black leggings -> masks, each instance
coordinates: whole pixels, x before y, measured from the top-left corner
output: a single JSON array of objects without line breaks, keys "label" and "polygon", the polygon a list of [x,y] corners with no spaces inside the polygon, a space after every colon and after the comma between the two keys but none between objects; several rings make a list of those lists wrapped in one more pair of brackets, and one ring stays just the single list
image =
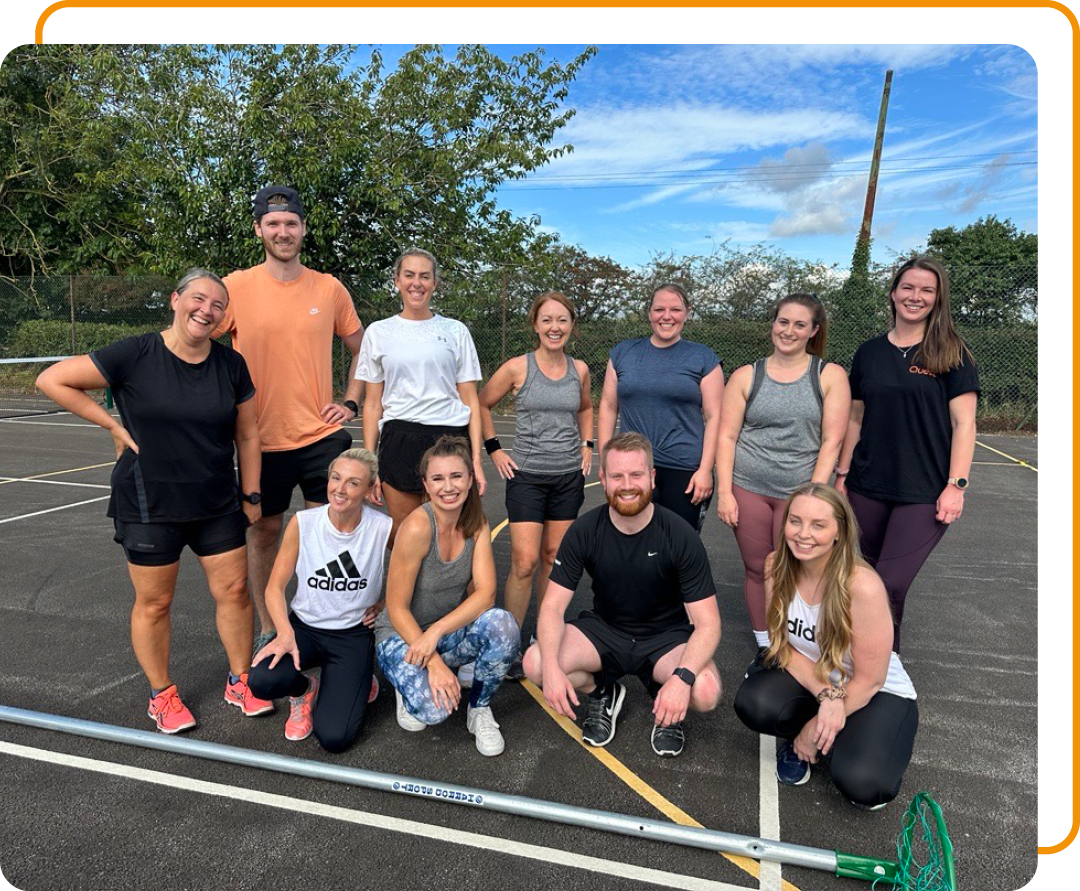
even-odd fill
[{"label": "black leggings", "polygon": [[[367,705],[374,663],[374,633],[362,624],[346,629],[335,630],[315,628],[303,622],[290,612],[289,619],[295,635],[302,670],[322,666],[320,686],[313,714],[313,733],[325,750],[336,753],[344,751],[358,735]],[[262,699],[302,696],[308,688],[308,680],[295,667],[291,657],[286,654],[272,670],[268,668],[271,659],[265,659],[250,669],[248,684],[253,694]]]},{"label": "black leggings", "polygon": [[948,525],[936,520],[936,504],[902,503],[874,499],[852,492],[847,493],[860,529],[860,545],[865,558],[875,569],[885,584],[893,616],[894,632],[893,651],[900,653],[900,629],[908,590],[928,557],[948,529]]},{"label": "black leggings", "polygon": [[700,534],[711,501],[712,495],[695,506],[691,501],[693,494],[685,492],[696,470],[684,470],[669,468],[655,467],[655,489],[653,493],[653,500],[682,517]]},{"label": "black leggings", "polygon": [[[829,767],[833,782],[841,793],[855,804],[870,807],[889,802],[897,796],[906,769],[910,761],[918,723],[918,710],[916,701],[880,691],[862,708],[848,716],[844,727],[837,736],[831,751]],[[759,733],[793,740],[818,710],[817,699],[787,672],[781,669],[765,669],[750,674],[738,690],[734,703],[736,713],[746,726]]]}]

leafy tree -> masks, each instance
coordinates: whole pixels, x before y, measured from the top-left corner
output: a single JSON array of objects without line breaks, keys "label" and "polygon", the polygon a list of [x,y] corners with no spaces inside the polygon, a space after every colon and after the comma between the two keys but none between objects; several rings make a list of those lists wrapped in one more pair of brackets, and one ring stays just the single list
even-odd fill
[{"label": "leafy tree", "polygon": [[1035,322],[1037,315],[1037,274],[1038,238],[1036,234],[1018,231],[1014,223],[990,215],[960,229],[953,227],[932,230],[928,237],[927,252],[941,260],[949,270],[953,310],[958,319],[969,325],[997,325]]},{"label": "leafy tree", "polygon": [[269,181],[296,185],[309,213],[305,258],[314,267],[349,277],[360,294],[385,289],[388,266],[402,247],[417,243],[432,249],[452,271],[519,262],[534,236],[534,224],[497,208],[492,193],[500,182],[522,176],[572,148],[554,140],[574,111],[565,106],[569,86],[593,49],[566,64],[546,63],[541,49],[504,60],[482,47],[464,46],[450,59],[437,46],[417,46],[388,73],[377,50],[365,59],[355,46],[27,46],[10,53],[0,71],[0,135],[6,148],[0,160],[0,275],[11,277],[46,272],[175,275],[193,263],[225,271],[254,263],[262,256],[251,227],[251,195]]}]

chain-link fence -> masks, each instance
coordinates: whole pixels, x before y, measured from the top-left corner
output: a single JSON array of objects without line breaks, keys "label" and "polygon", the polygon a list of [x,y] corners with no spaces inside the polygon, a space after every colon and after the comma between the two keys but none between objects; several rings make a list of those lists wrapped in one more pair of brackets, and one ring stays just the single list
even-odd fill
[{"label": "chain-link fence", "polygon": [[[621,340],[649,333],[643,305],[656,282],[643,275],[632,282],[537,274],[533,271],[495,269],[482,273],[447,273],[433,304],[440,310],[469,324],[486,379],[506,359],[535,347],[535,336],[528,328],[525,315],[533,298],[544,289],[564,290],[583,313],[568,350],[591,368],[594,393],[598,394],[611,347]],[[768,352],[770,307],[777,297],[800,289],[818,293],[829,311],[828,358],[847,367],[860,342],[886,329],[888,270],[879,269],[857,285],[835,269],[803,270],[799,277],[744,268],[739,274],[691,288],[695,311],[683,335],[714,348],[728,373]],[[161,329],[168,321],[172,280],[156,277],[53,276],[0,282],[0,358],[49,357],[84,353],[135,333]],[[1037,275],[1036,268],[985,266],[950,269],[953,315],[978,364],[982,386],[978,419],[982,429],[1037,429]],[[0,398],[10,406],[30,397],[38,367],[0,362]],[[359,293],[342,274],[365,325],[399,311],[399,299],[391,287],[377,293]],[[343,390],[349,361],[342,343],[334,353],[335,379]]]}]

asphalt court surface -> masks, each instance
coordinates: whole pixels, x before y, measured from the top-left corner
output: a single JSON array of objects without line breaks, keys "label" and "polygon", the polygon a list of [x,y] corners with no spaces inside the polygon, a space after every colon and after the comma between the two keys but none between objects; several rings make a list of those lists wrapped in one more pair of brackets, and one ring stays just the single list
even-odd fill
[{"label": "asphalt court surface", "polygon": [[[920,788],[931,791],[943,808],[956,849],[960,881],[966,887],[1016,889],[1027,883],[1036,868],[1036,577],[1037,438],[981,435],[965,515],[933,554],[908,596],[903,657],[919,693],[921,721],[913,759],[898,800],[880,813],[859,812],[840,798],[822,769],[802,788],[777,788],[771,747],[739,724],[730,703],[754,650],[741,593],[741,565],[732,534],[711,512],[703,534],[718,585],[724,630],[718,657],[725,690],[719,709],[687,720],[688,748],[679,759],[659,759],[649,750],[650,702],[634,680],[606,763],[559,727],[522,684],[506,683],[492,704],[508,744],[501,758],[480,757],[461,713],[419,735],[399,730],[387,689],[370,711],[360,742],[341,757],[324,753],[313,739],[296,745],[283,739],[284,712],[249,720],[221,701],[226,663],[214,629],[211,600],[196,562],[185,553],[173,611],[173,676],[199,721],[194,739],[660,820],[695,821],[709,828],[870,856],[893,857],[903,804]],[[466,882],[541,889],[682,888],[826,889],[859,886],[830,875],[796,867],[761,869],[714,853],[99,741],[0,722],[0,871],[17,888],[261,888],[270,886],[443,888]],[[104,506],[113,449],[108,435],[64,414],[0,422],[0,704],[145,730],[153,729],[144,711],[147,689],[127,638],[131,588]],[[502,483],[488,463],[489,490],[483,501],[493,528],[505,517]],[[504,528],[494,542],[500,587],[509,569],[510,540]],[[589,603],[587,582],[575,596],[574,611]],[[602,502],[599,486],[591,486],[585,509]],[[509,444],[512,421],[499,419],[500,437]]]}]

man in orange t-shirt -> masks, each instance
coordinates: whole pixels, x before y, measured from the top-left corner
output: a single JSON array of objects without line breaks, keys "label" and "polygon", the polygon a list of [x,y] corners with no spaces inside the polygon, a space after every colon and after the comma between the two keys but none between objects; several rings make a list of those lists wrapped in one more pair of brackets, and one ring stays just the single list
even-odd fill
[{"label": "man in orange t-shirt", "polygon": [[[275,184],[257,192],[254,202],[254,230],[265,250],[265,263],[226,276],[230,300],[224,321],[215,334],[231,333],[234,348],[244,356],[253,380],[262,452],[261,492],[242,492],[244,500],[262,505],[262,518],[248,530],[248,568],[251,595],[262,627],[256,641],[256,651],[273,637],[273,624],[265,604],[265,589],[275,557],[284,517],[296,485],[300,484],[306,508],[327,503],[327,469],[332,460],[352,445],[352,436],[340,425],[356,417],[363,384],[355,379],[355,365],[364,331],[349,293],[335,277],[306,268],[299,259],[306,228],[303,207],[296,190]],[[332,402],[332,350],[334,334],[343,340],[353,355],[346,394],[342,404]]]}]

